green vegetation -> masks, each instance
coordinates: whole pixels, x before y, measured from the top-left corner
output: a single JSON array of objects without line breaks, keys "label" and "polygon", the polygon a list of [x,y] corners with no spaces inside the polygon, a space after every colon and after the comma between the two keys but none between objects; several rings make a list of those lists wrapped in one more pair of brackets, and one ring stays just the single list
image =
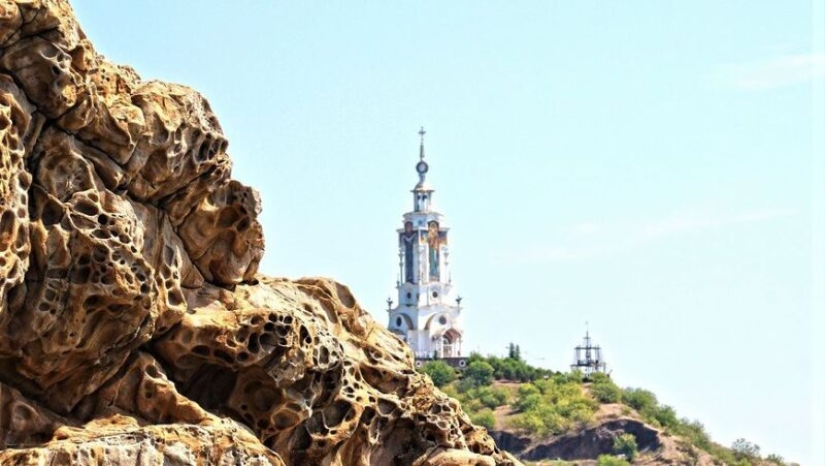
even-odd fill
[{"label": "green vegetation", "polygon": [[474,424],[482,426],[490,430],[494,429],[495,425],[495,418],[494,414],[491,409],[485,408],[470,416],[471,420]]},{"label": "green vegetation", "polygon": [[482,361],[493,367],[493,377],[497,380],[504,380],[524,382],[528,382],[543,378],[552,374],[552,371],[531,366],[521,359],[520,354],[520,349],[516,346],[511,345],[510,354],[507,358],[501,358],[493,356],[485,357],[475,353],[470,355],[469,360],[470,364],[477,361]]},{"label": "green vegetation", "polygon": [[519,412],[512,420],[512,427],[540,436],[551,434],[560,434],[572,428],[578,428],[585,427],[591,423],[598,405],[596,401],[587,396],[581,388],[581,382],[575,378],[562,374],[557,374],[548,379],[544,379],[522,385],[518,388],[516,400],[514,404]]},{"label": "green vegetation", "polygon": [[761,448],[757,445],[743,438],[740,438],[734,441],[731,448],[735,456],[740,459],[744,459],[753,460],[761,457],[760,452]]},{"label": "green vegetation", "polygon": [[449,365],[446,362],[438,360],[434,360],[423,365],[419,370],[420,373],[429,375],[436,387],[440,388],[454,381],[457,376],[455,370]]},{"label": "green vegetation", "polygon": [[616,455],[623,456],[629,461],[633,461],[638,455],[638,448],[635,436],[629,433],[625,433],[616,437],[614,440],[613,451]]},{"label": "green vegetation", "polygon": [[622,390],[611,381],[609,377],[601,373],[595,373],[591,378],[591,383],[590,392],[595,399],[602,403],[619,403],[622,399]]},{"label": "green vegetation", "polygon": [[489,385],[494,381],[494,368],[486,362],[480,360],[476,360],[469,363],[463,374],[462,381],[470,385],[466,388],[472,388]]},{"label": "green vegetation", "polygon": [[544,460],[537,462],[526,461],[523,463],[527,466],[580,466],[580,461],[570,461],[560,460],[556,460],[549,460],[551,461]]},{"label": "green vegetation", "polygon": [[[756,466],[768,463],[783,466],[791,466],[778,455],[762,457],[759,446],[740,438],[729,449],[713,442],[700,422],[679,417],[673,407],[661,404],[653,392],[639,388],[620,388],[606,375],[597,372],[585,380],[581,372],[560,373],[531,366],[521,359],[519,346],[510,344],[508,358],[488,357],[473,353],[468,359],[468,367],[462,372],[458,372],[442,361],[431,361],[418,370],[428,374],[436,385],[450,396],[457,399],[475,424],[491,429],[505,427],[536,436],[558,435],[594,425],[596,413],[602,404],[619,404],[622,415],[640,418],[644,422],[680,438],[692,457],[701,450],[710,455],[716,463],[732,466]],[[639,454],[636,438],[631,434],[624,434],[614,438],[613,455],[603,455],[598,458],[598,466],[621,466],[635,460]],[[507,426],[497,425],[496,409],[509,405],[503,413]]]},{"label": "green vegetation", "polygon": [[614,456],[608,455],[600,455],[597,460],[597,466],[632,466],[627,460]]}]

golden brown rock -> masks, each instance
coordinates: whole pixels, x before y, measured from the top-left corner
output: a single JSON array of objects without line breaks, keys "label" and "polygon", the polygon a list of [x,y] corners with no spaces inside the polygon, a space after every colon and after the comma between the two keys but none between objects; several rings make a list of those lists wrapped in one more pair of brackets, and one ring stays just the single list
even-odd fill
[{"label": "golden brown rock", "polygon": [[24,168],[24,159],[26,151],[27,137],[34,139],[32,128],[37,125],[32,120],[31,115],[33,108],[8,75],[0,74],[0,313],[5,311],[8,292],[22,281],[28,265],[30,251],[29,238],[28,190],[31,183],[31,176]]},{"label": "golden brown rock", "polygon": [[485,430],[472,425],[458,404],[413,370],[413,358],[404,344],[371,319],[345,287],[327,279],[289,281],[256,275],[264,249],[258,193],[232,179],[226,139],[206,99],[188,87],[158,82],[143,82],[133,69],[110,63],[97,54],[76,23],[66,0],[0,0],[0,464],[95,464],[488,465],[513,464],[512,458],[500,452]]},{"label": "golden brown rock", "polygon": [[206,280],[216,284],[231,285],[251,280],[255,275],[264,250],[263,233],[260,224],[254,220],[261,211],[260,199],[257,192],[233,180],[211,192],[182,223],[179,227],[180,235],[190,256]]},{"label": "golden brown rock", "polygon": [[261,277],[256,285],[240,285],[232,292],[213,286],[187,292],[191,310],[176,327],[153,344],[185,395],[208,409],[227,414],[251,427],[266,445],[278,452],[289,464],[458,464],[494,464],[506,461],[483,430],[472,426],[457,402],[436,391],[430,382],[412,369],[412,356],[399,340],[377,325],[357,303],[346,287],[327,280],[308,279],[295,282]]}]

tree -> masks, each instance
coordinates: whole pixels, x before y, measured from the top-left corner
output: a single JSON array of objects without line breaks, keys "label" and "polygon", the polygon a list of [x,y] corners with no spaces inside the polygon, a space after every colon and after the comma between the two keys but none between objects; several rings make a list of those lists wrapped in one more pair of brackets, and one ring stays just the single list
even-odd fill
[{"label": "tree", "polygon": [[474,361],[468,365],[464,372],[463,378],[475,386],[483,386],[490,385],[493,381],[494,368],[488,363],[481,361]]},{"label": "tree", "polygon": [[614,438],[613,448],[613,452],[618,455],[623,455],[629,461],[633,461],[638,454],[638,448],[635,436],[629,433],[625,433]]},{"label": "tree", "polygon": [[521,356],[520,350],[520,346],[515,344],[511,342],[508,347],[508,359],[510,359],[516,361],[522,361]]},{"label": "tree", "polygon": [[436,387],[442,387],[455,380],[456,376],[455,370],[445,362],[440,360],[436,360],[427,363],[420,368],[418,372],[429,375]]}]

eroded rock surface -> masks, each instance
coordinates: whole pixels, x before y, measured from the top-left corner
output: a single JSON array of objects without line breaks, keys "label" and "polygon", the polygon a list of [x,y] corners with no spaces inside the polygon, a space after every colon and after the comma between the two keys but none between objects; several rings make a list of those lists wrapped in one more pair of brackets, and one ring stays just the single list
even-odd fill
[{"label": "eroded rock surface", "polygon": [[256,274],[264,249],[258,193],[232,179],[228,143],[205,97],[184,86],[142,80],[132,68],[111,63],[98,55],[77,24],[69,4],[62,0],[0,0],[0,464],[149,465],[227,464],[310,465],[508,465],[514,461],[500,451],[485,430],[472,425],[458,404],[413,370],[411,353],[399,340],[374,322],[343,285],[323,279],[284,280]]}]

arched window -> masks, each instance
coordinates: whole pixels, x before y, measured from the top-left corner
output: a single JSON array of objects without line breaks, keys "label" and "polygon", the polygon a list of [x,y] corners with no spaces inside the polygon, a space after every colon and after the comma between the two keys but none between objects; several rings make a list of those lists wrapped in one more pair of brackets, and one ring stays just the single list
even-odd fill
[{"label": "arched window", "polygon": [[397,317],[396,322],[396,327],[400,327],[399,328],[402,326],[403,320],[401,317]]},{"label": "arched window", "polygon": [[442,357],[453,357],[453,345],[451,340],[447,334],[442,337]]}]

